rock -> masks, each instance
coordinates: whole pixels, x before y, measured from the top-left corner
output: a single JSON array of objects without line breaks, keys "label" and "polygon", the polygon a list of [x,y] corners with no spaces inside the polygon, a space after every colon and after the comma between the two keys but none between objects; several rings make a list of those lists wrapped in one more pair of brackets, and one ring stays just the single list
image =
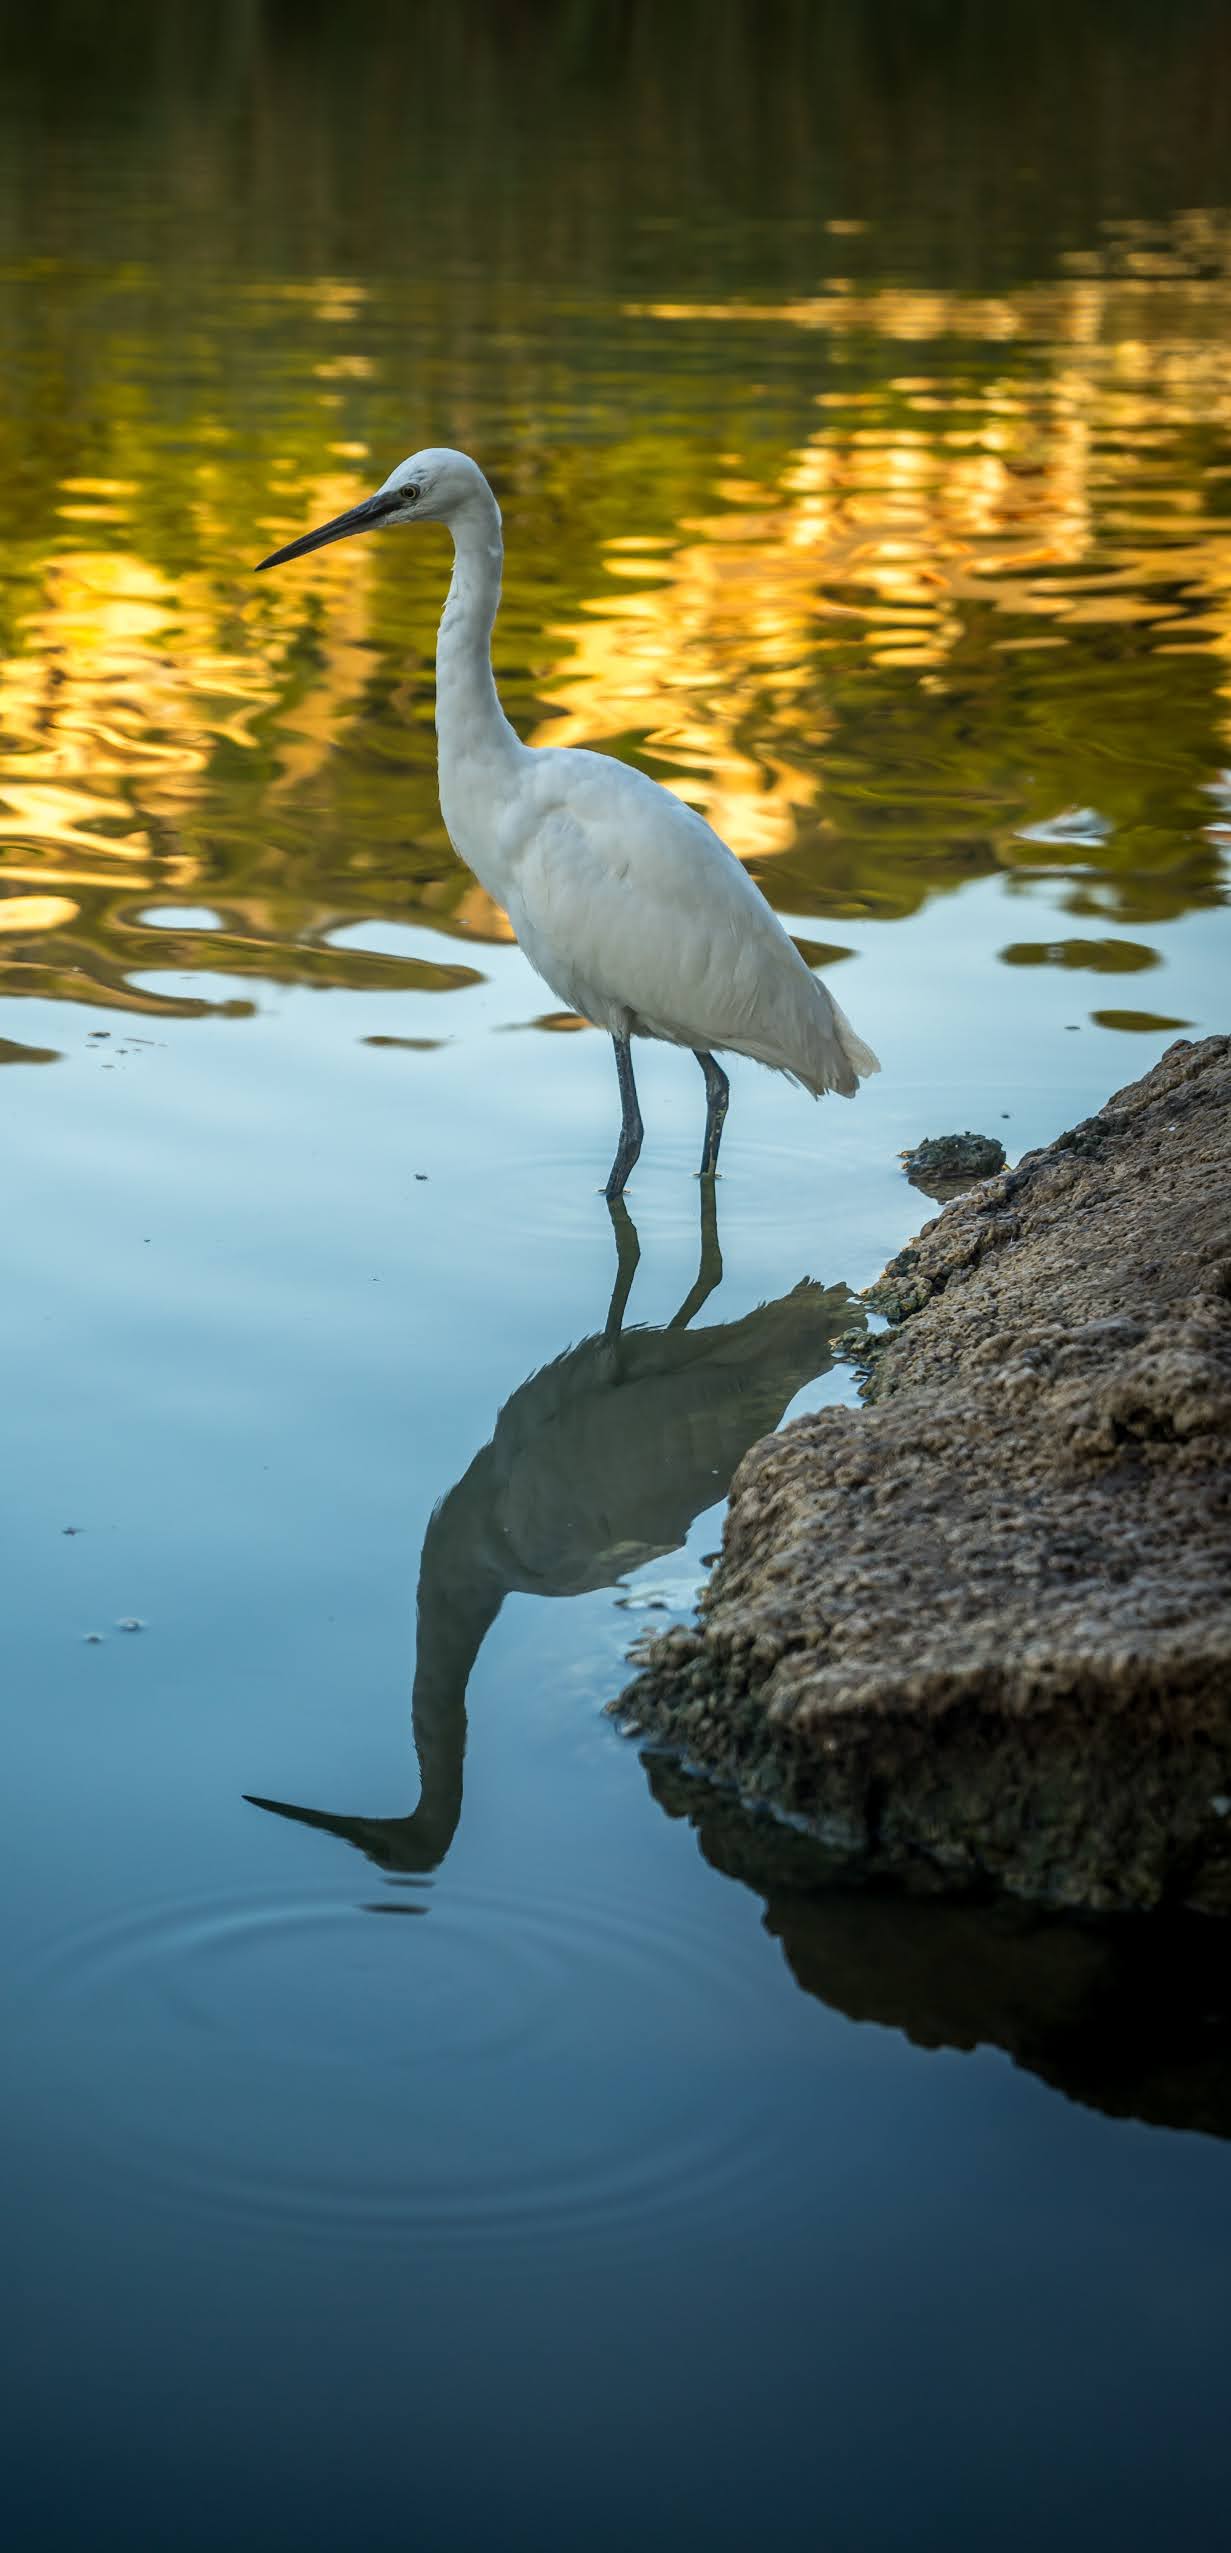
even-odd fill
[{"label": "rock", "polygon": [[971,1185],[1003,1169],[1006,1158],[1004,1145],[997,1139],[968,1132],[927,1139],[901,1155],[908,1181],[922,1192],[943,1203],[968,1189]]},{"label": "rock", "polygon": [[791,1816],[839,1855],[879,1873],[921,1864],[953,1885],[992,1880],[1035,1900],[1100,1909],[1178,1904],[1231,1914],[1231,1820],[1219,1811],[1231,1788],[1231,1495],[1226,1458],[1231,1406],[1231,1039],[1182,1043],[1090,1120],[946,1209],[890,1265],[866,1299],[899,1323],[871,1364],[867,1408],[819,1411],[751,1449],[734,1477],[722,1551],[696,1623],[644,1641],[638,1678],[617,1708],[695,1764]]}]

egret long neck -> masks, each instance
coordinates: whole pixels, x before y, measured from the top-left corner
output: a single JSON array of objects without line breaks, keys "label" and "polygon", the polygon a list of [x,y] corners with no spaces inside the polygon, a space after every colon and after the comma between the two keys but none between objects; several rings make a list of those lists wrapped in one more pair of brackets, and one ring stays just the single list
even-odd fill
[{"label": "egret long neck", "polygon": [[463,764],[504,759],[522,750],[499,702],[491,662],[491,633],[500,597],[503,550],[500,512],[486,485],[452,524],[455,552],[453,573],[438,636],[436,721],[442,780]]}]

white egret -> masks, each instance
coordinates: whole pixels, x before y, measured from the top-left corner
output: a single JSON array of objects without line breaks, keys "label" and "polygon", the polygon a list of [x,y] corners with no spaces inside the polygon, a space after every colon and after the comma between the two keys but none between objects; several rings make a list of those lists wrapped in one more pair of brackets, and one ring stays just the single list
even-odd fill
[{"label": "white egret", "polygon": [[663,787],[631,767],[589,750],[523,746],[503,713],[494,680],[489,643],[500,596],[503,550],[501,514],[486,478],[469,455],[434,447],[403,461],[373,496],[281,548],[259,564],[269,568],[365,530],[403,523],[444,522],[453,536],[454,567],[437,646],[438,782],[443,819],[454,849],[508,915],[519,945],[560,1001],[612,1034],[622,1107],[621,1134],[605,1195],[619,1197],[644,1140],[629,1043],[634,1036],[657,1038],[693,1050],[706,1080],[707,1110],[701,1176],[714,1175],[730,1086],[712,1050],[743,1054],[785,1074],[816,1096],[830,1089],[849,1097],[878,1064],[821,981],[814,977],[752,879],[706,821]]}]

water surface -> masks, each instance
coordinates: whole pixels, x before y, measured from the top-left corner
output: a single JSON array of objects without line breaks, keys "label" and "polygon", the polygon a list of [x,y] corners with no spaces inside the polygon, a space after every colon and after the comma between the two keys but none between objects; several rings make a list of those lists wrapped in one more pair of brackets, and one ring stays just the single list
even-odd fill
[{"label": "water surface", "polygon": [[[744,12],[453,11],[425,37],[397,10],[145,10],[133,2],[101,45],[90,12],[61,6],[11,28],[0,108],[0,1046],[5,1107],[6,1791],[10,2483],[22,2547],[335,2547],[390,2528],[457,2548],[744,2544],[754,2535],[853,2547],[1205,2540],[1229,2480],[1222,2378],[1231,2067],[1224,1961],[1214,1928],[1091,1926],[1008,1908],[873,1900],[616,1732],[603,1715],[636,1630],[692,1607],[739,1454],[771,1425],[851,1388],[831,1349],[862,1286],[921,1220],[899,1148],[970,1124],[1019,1153],[1070,1125],[1182,1035],[1226,1026],[1231,610],[1231,230],[1218,13],[1072,9],[978,13],[787,11],[773,47]],[[718,823],[884,1061],[850,1109],[737,1066],[715,1219],[700,1213],[701,1077],[665,1051],[638,1064],[648,1141],[620,1224],[599,1196],[618,1118],[609,1048],[556,1007],[444,840],[434,785],[432,646],[448,555],[440,534],[356,542],[254,583],[257,557],[362,494],[421,441],[473,448],[501,495],[509,553],[497,672],[519,732],[633,758]]]}]

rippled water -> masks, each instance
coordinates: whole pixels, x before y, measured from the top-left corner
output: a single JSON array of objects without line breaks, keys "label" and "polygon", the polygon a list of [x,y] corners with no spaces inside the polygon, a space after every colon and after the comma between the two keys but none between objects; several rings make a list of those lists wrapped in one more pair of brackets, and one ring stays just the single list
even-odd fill
[{"label": "rippled water", "polygon": [[[1220,2397],[1231,2047],[1220,1935],[867,1897],[604,1720],[633,1632],[692,1607],[739,1454],[788,1413],[850,1390],[831,1349],[862,1286],[922,1217],[899,1147],[968,1123],[1021,1151],[1072,1123],[1184,1033],[1226,1026],[1231,751],[1231,254],[1224,30],[1213,8],[996,12],[785,11],[773,45],[748,11],[454,10],[422,29],[401,9],[118,8],[107,20],[63,0],[8,27],[0,107],[0,1058],[5,1098],[6,1792],[4,1855],[9,2474],[21,2547],[339,2547],[391,2529],[459,2548],[733,2545],[779,2535],[847,2547],[1207,2540],[1230,2478]],[[523,736],[601,745],[644,764],[719,824],[884,1060],[850,1110],[737,1067],[716,1221],[699,1220],[700,1076],[662,1051],[639,1063],[648,1140],[622,1223],[598,1196],[618,1117],[609,1049],[557,1010],[444,840],[434,784],[432,644],[448,556],[439,534],[351,543],[255,583],[252,562],[432,439],[473,447],[501,494],[509,555],[497,671]]]}]

